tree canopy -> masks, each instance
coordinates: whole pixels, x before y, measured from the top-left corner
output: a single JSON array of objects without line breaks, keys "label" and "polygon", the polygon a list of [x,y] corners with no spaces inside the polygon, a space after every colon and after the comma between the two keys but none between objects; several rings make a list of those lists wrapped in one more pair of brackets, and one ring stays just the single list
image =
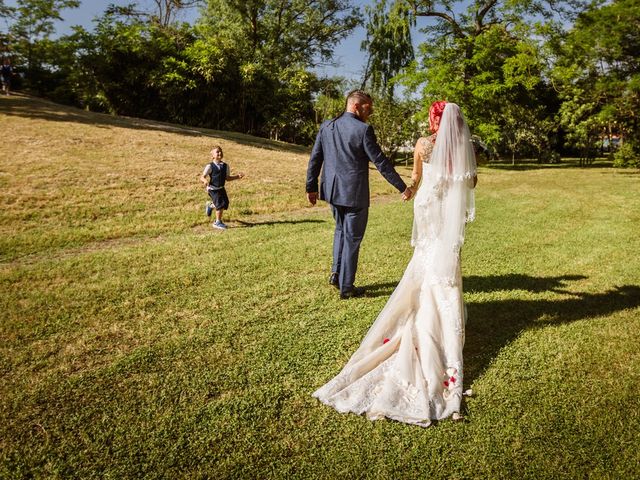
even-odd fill
[{"label": "tree canopy", "polygon": [[606,136],[619,135],[637,151],[640,147],[640,135],[638,120],[638,113],[640,109],[640,27],[640,4],[633,0],[618,0],[600,7],[587,10],[579,15],[572,29],[551,44],[557,60],[552,71],[552,78],[562,101],[559,111],[561,121],[569,133],[569,141],[586,152],[594,150],[598,140]]}]

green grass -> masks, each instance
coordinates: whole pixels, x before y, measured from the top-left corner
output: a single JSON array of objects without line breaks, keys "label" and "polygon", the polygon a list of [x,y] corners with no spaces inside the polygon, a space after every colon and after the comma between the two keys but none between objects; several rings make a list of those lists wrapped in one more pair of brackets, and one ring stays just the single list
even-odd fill
[{"label": "green grass", "polygon": [[[443,421],[428,429],[337,413],[309,396],[341,369],[388,298],[410,258],[411,203],[404,203],[372,172],[375,200],[361,253],[358,284],[370,286],[367,298],[341,302],[327,282],[333,225],[328,208],[304,208],[303,189],[306,153],[298,148],[220,132],[185,135],[158,124],[143,129],[136,120],[97,116],[26,98],[0,99],[0,120],[15,142],[1,166],[0,323],[0,478],[635,478],[640,470],[638,395],[640,391],[640,266],[637,230],[640,219],[640,176],[605,168],[481,169],[477,197],[478,220],[470,226],[463,254],[463,274],[469,318],[465,348],[466,387],[475,391],[465,404],[465,422]],[[196,182],[211,142],[222,143],[232,166],[254,173],[230,186],[232,228],[222,234],[211,230],[201,210],[205,199]],[[266,156],[279,166],[273,177],[263,177],[260,168]],[[65,151],[75,136],[93,148]]]}]

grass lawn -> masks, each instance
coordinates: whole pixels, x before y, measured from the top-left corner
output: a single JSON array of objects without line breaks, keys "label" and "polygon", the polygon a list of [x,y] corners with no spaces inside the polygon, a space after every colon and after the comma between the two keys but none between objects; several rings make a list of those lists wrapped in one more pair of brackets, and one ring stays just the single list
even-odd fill
[{"label": "grass lawn", "polygon": [[[464,286],[469,315],[465,348],[465,386],[475,392],[464,404],[465,422],[444,421],[426,429],[390,421],[371,422],[360,416],[339,414],[309,396],[341,369],[390,295],[409,260],[412,208],[372,170],[373,202],[361,253],[357,284],[370,286],[367,298],[342,301],[328,284],[333,223],[327,206],[306,207],[303,192],[308,150],[242,135],[88,113],[21,96],[0,98],[5,150],[0,169],[0,375],[0,478],[354,478],[623,479],[640,477],[640,350],[638,346],[640,326],[640,175],[603,166],[591,168],[481,168],[477,193],[478,220],[469,227],[463,254]],[[245,171],[247,178],[230,184],[229,231],[213,231],[203,213],[205,196],[198,179],[213,144],[221,144],[232,169]]]}]

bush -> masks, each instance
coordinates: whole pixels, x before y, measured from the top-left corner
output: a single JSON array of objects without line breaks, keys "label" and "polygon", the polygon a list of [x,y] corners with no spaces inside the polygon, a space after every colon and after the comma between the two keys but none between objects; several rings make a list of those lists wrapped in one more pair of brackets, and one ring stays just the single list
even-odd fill
[{"label": "bush", "polygon": [[625,143],[614,153],[613,158],[614,158],[613,165],[614,167],[623,168],[640,168],[640,155],[636,151],[631,144]]},{"label": "bush", "polygon": [[561,162],[561,157],[559,153],[553,150],[549,149],[545,149],[539,152],[538,159],[538,163],[553,164],[557,164]]}]

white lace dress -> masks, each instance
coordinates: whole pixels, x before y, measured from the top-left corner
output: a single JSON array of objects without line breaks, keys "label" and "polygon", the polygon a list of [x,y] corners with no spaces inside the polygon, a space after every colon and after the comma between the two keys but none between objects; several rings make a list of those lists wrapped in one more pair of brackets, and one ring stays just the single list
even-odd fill
[{"label": "white lace dress", "polygon": [[[462,284],[459,263],[456,276],[445,283],[429,274],[437,260],[428,234],[424,234],[414,245],[414,253],[400,282],[357,350],[339,374],[312,395],[340,412],[365,413],[372,421],[385,417],[407,423],[426,427],[435,419],[442,419],[459,413],[463,391],[463,356],[465,312],[462,296]],[[429,228],[428,222],[421,220],[433,194],[421,188],[414,199],[414,231]],[[423,175],[429,175],[429,163],[423,163]]]}]

